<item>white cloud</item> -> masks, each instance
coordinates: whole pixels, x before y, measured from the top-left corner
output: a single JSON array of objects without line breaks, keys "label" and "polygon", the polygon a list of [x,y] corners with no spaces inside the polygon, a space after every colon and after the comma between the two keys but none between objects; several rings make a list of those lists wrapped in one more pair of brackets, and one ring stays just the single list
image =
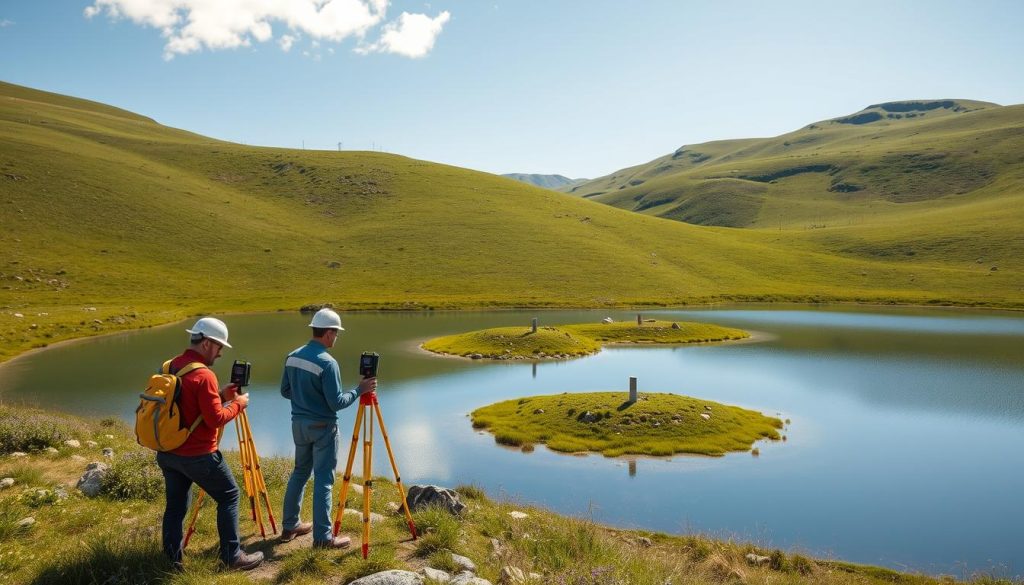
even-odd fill
[{"label": "white cloud", "polygon": [[15,23],[16,22],[6,19],[0,19],[0,28],[6,28],[14,25]]},{"label": "white cloud", "polygon": [[421,58],[431,51],[438,36],[441,32],[443,27],[450,19],[449,11],[443,11],[435,19],[423,14],[412,14],[403,12],[397,22],[393,21],[384,26],[380,39],[375,43],[357,48],[357,52],[363,53],[378,52],[394,53],[412,58]]},{"label": "white cloud", "polygon": [[[93,4],[85,8],[84,15],[88,18],[105,15],[112,20],[127,19],[136,24],[158,29],[165,38],[164,58],[169,60],[176,56],[204,50],[214,50],[244,47],[273,40],[275,25],[286,31],[276,40],[282,51],[289,51],[301,36],[309,37],[313,41],[339,42],[351,37],[361,40],[373,29],[384,22],[390,0],[92,0]],[[378,50],[419,57],[429,51],[448,16],[446,12],[435,20],[424,15],[402,13],[399,27],[392,24],[385,26]]]}]

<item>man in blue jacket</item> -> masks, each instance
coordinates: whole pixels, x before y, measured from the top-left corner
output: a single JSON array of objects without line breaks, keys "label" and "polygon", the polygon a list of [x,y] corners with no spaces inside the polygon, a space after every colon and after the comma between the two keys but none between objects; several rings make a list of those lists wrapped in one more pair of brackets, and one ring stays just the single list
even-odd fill
[{"label": "man in blue jacket", "polygon": [[[350,537],[332,537],[330,516],[332,492],[338,459],[338,439],[337,412],[355,402],[361,394],[376,390],[376,378],[364,378],[356,389],[346,392],[342,391],[339,364],[328,352],[343,329],[339,315],[331,309],[324,308],[317,312],[310,323],[314,337],[305,345],[291,352],[287,357],[280,389],[282,396],[291,400],[292,430],[295,447],[295,466],[288,482],[283,504],[283,520],[281,540],[287,542],[298,536],[313,532],[313,547],[344,548],[351,544]],[[313,523],[300,522],[301,505],[306,484],[312,472],[314,478],[313,501]]]}]

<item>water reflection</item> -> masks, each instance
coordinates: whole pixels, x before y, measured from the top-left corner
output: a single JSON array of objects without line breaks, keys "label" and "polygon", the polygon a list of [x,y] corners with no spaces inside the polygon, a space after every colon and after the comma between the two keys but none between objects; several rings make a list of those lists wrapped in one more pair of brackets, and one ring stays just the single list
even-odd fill
[{"label": "water reflection", "polygon": [[[534,316],[543,324],[634,320],[636,311],[530,311],[345,314],[346,331],[332,353],[340,360],[345,387],[354,387],[358,354],[369,349],[381,354],[379,399],[403,483],[478,484],[487,491],[622,526],[674,532],[698,531],[849,560],[936,573],[1007,566],[1019,573],[1024,565],[1020,528],[1024,518],[1018,495],[1024,491],[1024,346],[1024,317],[996,312],[832,308],[800,310],[663,310],[643,312],[642,318],[707,321],[763,332],[760,342],[682,347],[614,347],[585,358],[561,362],[494,362],[434,357],[417,348],[430,337],[489,327],[529,326]],[[679,393],[737,405],[788,419],[785,442],[759,443],[760,457],[739,453],[720,458],[691,457],[610,459],[597,455],[579,457],[551,452],[540,445],[532,454],[497,446],[490,434],[473,431],[467,416],[475,407],[528,395],[629,389],[629,377],[636,376],[641,391]],[[0,401],[37,403],[81,413],[131,415],[148,374],[185,344],[184,324],[56,347],[0,367]],[[223,380],[233,358],[253,361],[250,418],[260,453],[292,455],[289,410],[278,391],[284,355],[307,340],[307,316],[283,314],[227,317],[235,347],[214,369]],[[378,434],[373,465],[384,478],[392,471]],[[346,450],[356,410],[342,411],[339,424]]]}]

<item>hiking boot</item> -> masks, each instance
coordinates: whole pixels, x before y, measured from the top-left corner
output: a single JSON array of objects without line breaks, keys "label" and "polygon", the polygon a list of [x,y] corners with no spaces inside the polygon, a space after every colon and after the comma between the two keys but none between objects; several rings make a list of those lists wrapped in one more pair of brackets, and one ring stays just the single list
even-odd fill
[{"label": "hiking boot", "polygon": [[300,522],[294,529],[288,530],[282,530],[280,541],[283,542],[289,542],[299,536],[309,534],[313,528],[313,524],[310,522],[304,523]]},{"label": "hiking boot", "polygon": [[346,536],[341,537],[335,537],[331,540],[327,541],[314,541],[313,546],[315,548],[342,549],[351,546],[351,539]]},{"label": "hiking boot", "polygon": [[264,559],[264,554],[259,551],[249,554],[241,551],[229,567],[232,569],[247,571],[253,569],[260,565]]}]

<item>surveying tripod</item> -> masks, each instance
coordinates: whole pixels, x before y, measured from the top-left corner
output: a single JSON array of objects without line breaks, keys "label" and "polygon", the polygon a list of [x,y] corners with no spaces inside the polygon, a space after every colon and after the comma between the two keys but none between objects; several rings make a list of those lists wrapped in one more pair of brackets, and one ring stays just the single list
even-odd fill
[{"label": "surveying tripod", "polygon": [[370,537],[370,504],[373,486],[372,472],[373,421],[374,413],[379,424],[401,499],[406,520],[413,540],[417,539],[416,529],[409,508],[400,476],[387,433],[375,391],[363,394],[360,398],[360,404],[356,416],[350,449],[348,456],[333,526],[333,537],[338,535],[351,480],[351,476],[361,425],[363,440],[363,475],[362,556],[364,560],[368,556]]},{"label": "surveying tripod", "polygon": [[[249,500],[252,518],[259,530],[262,538],[266,539],[266,533],[262,510],[265,509],[273,535],[278,533],[267,490],[253,438],[246,409],[242,409],[235,418],[236,433],[238,441],[244,488]],[[195,524],[204,498],[206,494],[200,487],[199,492],[190,515],[189,525],[182,543],[182,550],[186,547],[195,529]],[[218,429],[218,447],[223,434],[224,426]]]}]

